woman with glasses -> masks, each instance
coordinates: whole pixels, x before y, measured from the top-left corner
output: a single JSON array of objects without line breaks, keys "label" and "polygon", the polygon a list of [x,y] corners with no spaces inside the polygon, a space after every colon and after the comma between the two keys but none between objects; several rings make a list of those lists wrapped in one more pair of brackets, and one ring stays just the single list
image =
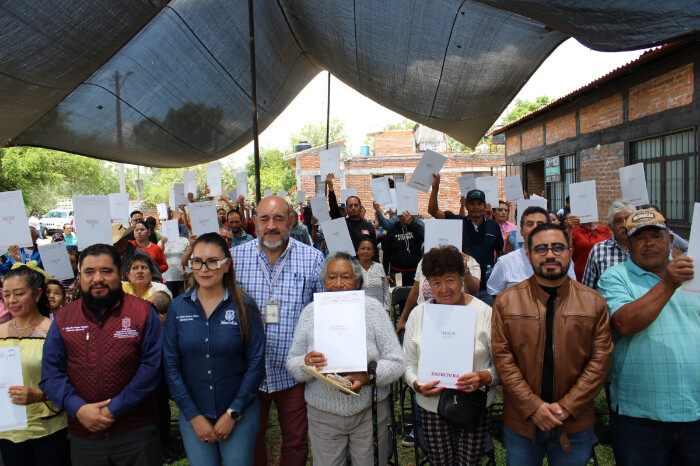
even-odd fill
[{"label": "woman with glasses", "polygon": [[265,372],[265,334],[261,315],[254,300],[238,288],[229,250],[225,241],[218,233],[208,233],[198,237],[194,243],[189,265],[193,272],[195,286],[172,301],[167,313],[164,343],[164,364],[166,379],[172,396],[179,408],[179,427],[190,464],[199,465],[229,465],[252,464],[254,446],[260,422],[257,392]]}]

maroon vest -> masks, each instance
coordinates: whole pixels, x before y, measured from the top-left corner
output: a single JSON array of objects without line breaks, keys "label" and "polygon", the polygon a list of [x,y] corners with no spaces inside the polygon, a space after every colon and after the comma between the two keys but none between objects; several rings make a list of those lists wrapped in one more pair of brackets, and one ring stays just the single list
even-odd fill
[{"label": "maroon vest", "polygon": [[[82,299],[77,300],[64,307],[56,316],[56,322],[66,349],[67,359],[67,374],[70,382],[77,394],[88,403],[94,403],[113,398],[121,392],[137,372],[140,362],[143,335],[150,313],[151,303],[128,294],[124,294],[122,300],[103,315],[102,322],[98,321],[97,316],[83,304]],[[127,432],[154,422],[158,418],[154,396],[152,393],[133,409],[115,421],[108,430],[96,433],[90,432],[78,421],[69,416],[68,421],[69,432],[76,437],[91,439],[96,439]]]}]

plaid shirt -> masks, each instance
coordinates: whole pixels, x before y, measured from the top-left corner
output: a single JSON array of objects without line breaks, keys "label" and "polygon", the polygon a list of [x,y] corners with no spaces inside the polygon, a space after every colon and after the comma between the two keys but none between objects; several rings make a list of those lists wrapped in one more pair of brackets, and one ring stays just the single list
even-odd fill
[{"label": "plaid shirt", "polygon": [[[323,255],[317,250],[290,238],[287,248],[277,260],[274,267],[271,267],[266,255],[260,246],[260,238],[230,249],[232,257],[237,281],[240,287],[254,298],[264,317],[265,313],[265,303],[272,299],[278,302],[280,306],[279,324],[266,324],[266,342],[265,360],[266,376],[259,389],[266,392],[274,392],[289,388],[297,384],[285,369],[285,364],[292,342],[295,328],[301,312],[313,300],[313,293],[325,291],[320,274],[324,259]],[[274,281],[272,288],[263,272],[262,266],[267,270],[269,278]],[[275,282],[274,278],[281,268],[281,271]]]},{"label": "plaid shirt", "polygon": [[613,237],[594,245],[588,257],[586,267],[582,278],[581,283],[589,287],[597,290],[598,281],[604,272],[609,268],[625,262],[629,256],[629,252],[620,247],[614,237]]}]

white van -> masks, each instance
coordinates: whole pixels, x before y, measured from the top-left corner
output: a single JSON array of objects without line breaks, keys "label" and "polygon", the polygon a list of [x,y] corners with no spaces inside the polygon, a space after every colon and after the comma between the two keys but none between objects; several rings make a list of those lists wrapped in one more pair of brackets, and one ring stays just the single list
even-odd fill
[{"label": "white van", "polygon": [[57,232],[63,232],[63,228],[65,224],[71,224],[72,222],[74,213],[72,209],[57,208],[48,212],[40,219],[40,223],[46,228],[46,234],[51,235]]}]

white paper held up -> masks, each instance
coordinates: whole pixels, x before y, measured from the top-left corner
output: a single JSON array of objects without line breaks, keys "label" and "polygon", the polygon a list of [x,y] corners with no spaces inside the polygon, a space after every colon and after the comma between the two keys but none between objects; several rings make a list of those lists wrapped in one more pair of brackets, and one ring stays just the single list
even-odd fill
[{"label": "white paper held up", "polygon": [[306,192],[302,190],[297,190],[296,195],[296,199],[297,204],[303,203],[306,197]]},{"label": "white paper held up", "polygon": [[277,196],[284,198],[286,198],[289,194],[286,190],[282,189],[277,193]]},{"label": "white paper held up", "polygon": [[386,206],[392,202],[389,182],[388,178],[384,177],[379,177],[371,179],[370,184],[374,201],[378,204]]},{"label": "white paper held up", "polygon": [[460,192],[461,196],[466,196],[469,191],[477,189],[475,178],[473,174],[467,174],[461,176],[457,178],[458,184],[460,188]]},{"label": "white paper held up", "polygon": [[700,203],[695,203],[694,206],[689,242],[689,246],[687,252],[687,256],[693,259],[695,273],[693,279],[682,283],[681,292],[688,294],[696,294],[700,295],[700,267],[696,266],[700,263]]},{"label": "white paper held up", "polygon": [[243,171],[245,172],[240,172],[236,173],[236,187],[237,197],[244,194],[244,197],[248,197],[247,172]]},{"label": "white paper held up", "polygon": [[212,162],[207,164],[206,168],[207,180],[207,184],[210,190],[210,196],[221,196],[222,192],[222,167],[221,162]]},{"label": "white paper held up", "polygon": [[398,215],[400,215],[404,212],[407,211],[413,215],[418,215],[418,191],[406,183],[396,183],[396,192],[397,202],[396,206]]},{"label": "white paper held up", "polygon": [[647,187],[644,166],[643,162],[632,165],[619,168],[619,172],[622,194],[622,198],[636,206],[640,206],[645,204],[649,204],[649,197]]},{"label": "white paper held up", "polygon": [[219,229],[218,224],[218,220],[215,201],[203,201],[205,202],[190,203],[189,208],[193,233],[195,235],[200,236],[206,233],[218,233]]},{"label": "white paper held up", "polygon": [[115,223],[124,223],[128,224],[130,222],[129,213],[130,215],[129,206],[129,193],[110,193],[108,196],[109,200],[109,204],[111,221]]},{"label": "white paper held up", "polygon": [[167,238],[168,238],[168,243],[173,243],[179,241],[179,231],[178,220],[174,219],[172,220],[167,220],[162,223],[161,234]]},{"label": "white paper held up", "polygon": [[325,221],[320,224],[329,252],[334,252],[343,251],[354,256],[356,252],[353,245],[345,218],[341,218]]},{"label": "white paper held up", "polygon": [[192,170],[186,170],[183,172],[184,188],[184,193],[186,198],[189,193],[191,193],[196,197],[197,193],[196,192],[196,172]]},{"label": "white paper held up", "polygon": [[485,193],[486,201],[484,202],[491,204],[492,208],[497,207],[499,202],[498,195],[498,178],[495,176],[487,176],[485,177],[479,177],[475,179],[476,184],[477,188]]},{"label": "white paper held up", "polygon": [[327,201],[326,197],[319,196],[310,198],[310,203],[312,211],[312,215],[318,220],[319,224],[331,220],[330,215],[328,209]]},{"label": "white paper held up", "polygon": [[347,203],[347,199],[352,196],[353,196],[357,197],[356,188],[344,188],[346,189],[341,189],[341,198],[343,203]]},{"label": "white paper held up", "polygon": [[57,280],[62,280],[71,279],[75,277],[68,254],[65,242],[59,240],[59,242],[43,244],[38,246],[39,253],[43,263],[44,270],[51,275]]},{"label": "white paper held up", "polygon": [[314,350],[323,353],[327,360],[327,366],[322,369],[321,373],[356,372],[363,372],[367,370],[366,326],[365,315],[365,292],[361,290],[349,291],[314,293]]},{"label": "white paper held up", "polygon": [[421,352],[418,368],[418,384],[422,385],[439,379],[439,385],[448,388],[456,388],[457,379],[462,375],[473,371],[473,365],[475,338],[476,316],[477,312],[475,306],[457,306],[426,303],[423,309],[423,318]]},{"label": "white paper held up", "polygon": [[581,223],[595,222],[598,221],[598,207],[596,191],[596,180],[575,183],[571,183],[569,187],[571,215],[579,217]]},{"label": "white paper held up", "polygon": [[272,190],[270,189],[265,189],[263,194],[263,198],[265,198],[273,195],[274,194]]},{"label": "white paper held up", "polygon": [[0,397],[0,432],[23,429],[27,429],[27,415],[26,406],[13,404],[6,392],[10,386],[24,386],[19,346],[9,346],[0,349],[0,390],[3,394]]},{"label": "white paper held up", "polygon": [[460,219],[424,219],[425,227],[425,236],[424,249],[425,253],[436,247],[447,245],[451,245],[456,247],[460,251],[462,250],[463,236],[463,221]]},{"label": "white paper held up", "polygon": [[109,199],[107,195],[73,195],[74,219],[74,226],[77,236],[79,250],[83,250],[91,245],[100,243],[112,245],[111,220],[109,206]]},{"label": "white paper held up", "polygon": [[417,190],[424,192],[428,192],[429,191],[433,181],[433,174],[439,174],[447,159],[447,157],[428,149],[425,152],[407,184]]},{"label": "white paper held up", "polygon": [[169,200],[168,202],[170,207],[173,211],[177,210],[178,207],[175,201],[175,192],[174,190],[170,190],[169,193]]},{"label": "white paper held up", "polygon": [[[504,191],[505,196],[507,201],[515,202],[519,200],[524,198],[521,179],[520,174],[516,174],[508,177],[504,177],[502,180]],[[492,207],[496,207],[493,204]]]},{"label": "white paper held up", "polygon": [[0,211],[0,248],[8,249],[6,248],[15,244],[21,247],[32,247],[32,241],[25,209],[22,192],[19,190],[12,191],[0,192],[0,204],[2,208]]},{"label": "white paper held up", "polygon": [[321,151],[319,155],[320,163],[320,172],[322,180],[325,181],[326,176],[330,173],[332,173],[338,177],[340,176],[340,167],[339,163],[340,151],[340,147],[336,146],[327,150]]},{"label": "white paper held up", "polygon": [[166,203],[161,203],[157,205],[157,211],[159,218],[159,219],[163,219],[167,220],[168,216],[168,211],[167,207],[168,207]]},{"label": "white paper held up", "polygon": [[176,183],[173,187],[175,205],[179,208],[180,205],[188,205],[187,197],[185,194],[184,183]]}]

